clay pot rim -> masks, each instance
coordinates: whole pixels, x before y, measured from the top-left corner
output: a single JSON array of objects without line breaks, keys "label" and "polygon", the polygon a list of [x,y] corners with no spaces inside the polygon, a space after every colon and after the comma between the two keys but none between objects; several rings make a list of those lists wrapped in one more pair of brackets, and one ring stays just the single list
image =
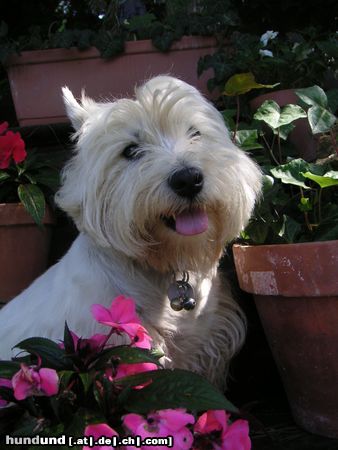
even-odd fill
[{"label": "clay pot rim", "polygon": [[257,295],[288,297],[325,297],[338,295],[338,240],[288,244],[262,245],[234,245],[233,251],[238,281],[242,290]]},{"label": "clay pot rim", "polygon": [[265,249],[267,250],[275,248],[291,248],[292,245],[294,249],[296,247],[297,247],[305,249],[305,247],[310,246],[308,247],[319,245],[328,245],[328,243],[332,244],[333,245],[338,245],[338,239],[336,240],[317,241],[305,242],[292,243],[274,244],[247,244],[235,243],[234,242],[233,247],[241,247],[250,249],[257,248]]},{"label": "clay pot rim", "polygon": [[[35,221],[28,213],[22,204],[23,203],[0,203],[0,226],[25,225],[35,225]],[[53,212],[49,205],[46,204],[46,208],[45,215],[42,221],[43,225],[53,225],[55,222],[55,220]]]}]

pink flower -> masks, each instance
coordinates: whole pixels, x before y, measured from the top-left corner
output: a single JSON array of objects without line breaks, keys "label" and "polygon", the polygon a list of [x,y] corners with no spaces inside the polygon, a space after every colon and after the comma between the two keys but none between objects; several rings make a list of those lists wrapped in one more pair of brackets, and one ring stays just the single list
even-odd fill
[{"label": "pink flower", "polygon": [[[12,384],[11,380],[4,378],[0,378],[0,387],[12,388]],[[1,398],[1,395],[0,398],[0,407],[6,406],[8,403],[7,401]],[[1,128],[0,131],[1,133]]]},{"label": "pink flower", "polygon": [[14,159],[15,163],[19,163],[26,159],[27,154],[25,148],[25,144],[21,137],[20,133],[14,133],[11,131],[7,131],[5,135],[1,135],[1,131],[3,133],[5,132],[7,123],[6,122],[0,125],[0,170],[1,169],[7,169],[9,166],[12,158]]},{"label": "pink flower", "polygon": [[112,378],[115,380],[128,376],[134,375],[138,373],[146,372],[159,369],[157,365],[152,363],[136,363],[134,364],[120,364],[118,365],[116,375]]},{"label": "pink flower", "polygon": [[49,396],[56,395],[58,391],[58,385],[59,381],[57,373],[54,369],[44,368],[40,369],[26,366],[25,364],[21,364],[21,368],[12,378],[12,383],[14,391],[14,397],[18,400],[22,400],[29,396],[37,395],[40,396]]},{"label": "pink flower", "polygon": [[[161,437],[173,436],[173,450],[187,450],[191,448],[193,441],[193,436],[189,429],[186,426],[195,422],[194,416],[187,413],[185,409],[167,409],[148,414],[147,419],[140,415],[131,413],[123,417],[123,425],[133,436],[140,435],[142,440],[148,437],[152,437],[156,438]],[[164,446],[147,446],[143,445],[140,450],[151,448],[154,450],[162,450]],[[127,446],[126,450],[134,450],[137,448],[133,446]]]},{"label": "pink flower", "polygon": [[[118,436],[118,433],[113,429],[106,424],[105,423],[102,423],[98,424],[89,425],[85,428],[84,435],[87,436],[93,436],[95,442],[97,442],[100,438],[104,436],[105,437],[110,438],[113,436]],[[84,446],[83,445],[83,450],[111,450],[115,448],[110,445],[95,445],[94,447]]]},{"label": "pink flower", "polygon": [[92,305],[91,310],[93,316],[96,321],[102,324],[110,326],[118,333],[125,332],[132,339],[136,336],[140,325],[140,320],[136,313],[134,301],[132,299],[120,296],[115,298],[112,302],[110,309],[108,309],[101,305],[97,304]]},{"label": "pink flower", "polygon": [[150,350],[152,345],[151,346],[152,339],[145,328],[141,325],[140,324],[135,335],[133,338],[131,345],[132,347],[136,347]]},{"label": "pink flower", "polygon": [[194,427],[195,438],[194,443],[193,450],[203,450],[206,448],[216,450],[251,450],[251,442],[249,436],[249,431],[248,422],[244,420],[238,420],[230,424],[229,423],[229,419],[230,415],[223,410],[210,410],[200,416]]}]

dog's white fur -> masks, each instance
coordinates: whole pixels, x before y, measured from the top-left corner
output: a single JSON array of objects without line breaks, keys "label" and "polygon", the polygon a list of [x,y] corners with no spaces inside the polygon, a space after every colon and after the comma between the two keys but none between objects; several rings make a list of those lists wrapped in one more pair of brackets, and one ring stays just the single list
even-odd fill
[{"label": "dog's white fur", "polygon": [[[74,138],[77,142],[75,154],[64,170],[62,186],[56,197],[58,203],[74,220],[81,233],[66,255],[0,312],[0,334],[1,358],[8,357],[10,348],[22,339],[31,336],[44,336],[54,339],[61,339],[65,320],[73,331],[85,338],[102,329],[90,316],[90,304],[99,303],[109,306],[114,297],[121,294],[134,298],[141,317],[157,345],[166,353],[166,365],[190,369],[205,375],[213,382],[220,384],[224,381],[229,361],[241,345],[245,335],[245,321],[227,286],[217,277],[217,265],[225,244],[237,236],[248,221],[261,185],[261,175],[255,164],[232,143],[221,116],[214,107],[203,98],[195,88],[175,78],[160,75],[136,90],[136,100],[124,99],[113,102],[97,103],[84,96],[79,104],[68,89],[63,89],[66,109],[76,131]],[[160,217],[179,213],[191,206],[188,200],[175,194],[168,184],[168,177],[184,166],[192,166],[201,170],[204,176],[204,187],[193,202],[207,211],[209,222],[208,230],[195,236],[182,236],[167,227]],[[189,270],[190,282],[194,288],[198,306],[192,311],[172,311],[166,293],[174,272],[178,274]],[[122,156],[123,149],[134,142],[142,153],[139,159],[131,161]],[[200,135],[192,136],[191,129],[199,131]]]}]

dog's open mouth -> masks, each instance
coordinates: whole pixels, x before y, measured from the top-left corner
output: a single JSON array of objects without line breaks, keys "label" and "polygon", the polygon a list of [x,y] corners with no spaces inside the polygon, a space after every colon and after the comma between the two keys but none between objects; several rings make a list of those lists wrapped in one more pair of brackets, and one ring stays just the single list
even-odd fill
[{"label": "dog's open mouth", "polygon": [[205,210],[200,208],[189,208],[178,214],[170,216],[163,216],[161,217],[166,226],[173,230],[179,234],[187,236],[191,236],[195,235],[200,234],[207,230],[208,226],[208,216]]}]

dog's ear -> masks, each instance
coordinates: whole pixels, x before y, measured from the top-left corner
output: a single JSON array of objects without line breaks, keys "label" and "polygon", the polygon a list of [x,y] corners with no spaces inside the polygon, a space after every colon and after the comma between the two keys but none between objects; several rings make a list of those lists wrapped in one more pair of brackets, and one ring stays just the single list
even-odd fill
[{"label": "dog's ear", "polygon": [[86,97],[83,91],[82,92],[81,104],[78,102],[68,87],[63,87],[62,89],[64,104],[66,109],[67,115],[76,131],[80,129],[82,125],[86,120],[89,116],[89,108],[94,102],[90,99]]}]

